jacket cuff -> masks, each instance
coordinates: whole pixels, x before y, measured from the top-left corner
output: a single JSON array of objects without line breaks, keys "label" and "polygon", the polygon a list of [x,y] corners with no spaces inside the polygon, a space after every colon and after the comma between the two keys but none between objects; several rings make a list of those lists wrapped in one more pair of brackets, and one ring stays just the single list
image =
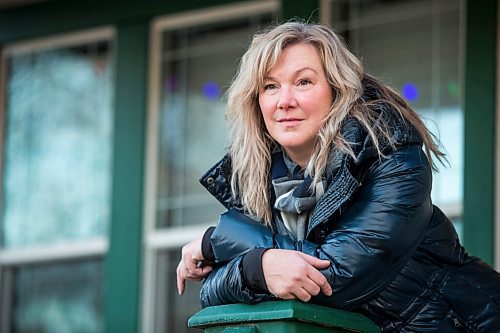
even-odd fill
[{"label": "jacket cuff", "polygon": [[250,251],[246,253],[243,257],[241,264],[243,279],[246,285],[251,289],[256,292],[263,292],[269,293],[265,279],[262,266],[262,257],[264,253],[269,248],[258,248]]},{"label": "jacket cuff", "polygon": [[209,263],[214,263],[215,261],[215,257],[210,238],[216,227],[212,226],[207,229],[204,234],[202,240],[201,249],[204,260],[204,262]]}]

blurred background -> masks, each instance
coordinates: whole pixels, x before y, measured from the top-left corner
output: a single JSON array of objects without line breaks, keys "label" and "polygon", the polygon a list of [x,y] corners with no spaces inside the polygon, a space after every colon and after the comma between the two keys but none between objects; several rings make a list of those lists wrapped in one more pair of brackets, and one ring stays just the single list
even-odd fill
[{"label": "blurred background", "polygon": [[197,183],[200,176],[224,155],[227,147],[223,97],[252,35],[270,24],[296,17],[327,23],[343,36],[353,52],[363,60],[366,70],[399,91],[421,116],[441,142],[451,164],[434,175],[432,198],[452,219],[467,250],[499,268],[500,252],[499,220],[500,160],[498,93],[498,2],[494,0],[323,0],[185,1],[148,0],[131,2],[108,0],[0,0],[0,333],[34,332],[187,332],[186,319],[200,309],[197,283],[188,283],[187,294],[179,298],[175,284],[175,271],[183,244],[202,234],[207,226],[215,224],[223,208]]}]

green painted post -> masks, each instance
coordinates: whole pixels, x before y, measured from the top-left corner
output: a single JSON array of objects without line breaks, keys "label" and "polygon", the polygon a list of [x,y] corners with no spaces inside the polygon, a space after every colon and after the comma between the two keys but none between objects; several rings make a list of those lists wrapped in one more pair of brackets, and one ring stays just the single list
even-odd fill
[{"label": "green painted post", "polygon": [[310,333],[345,332],[357,332],[376,333],[380,332],[379,328],[370,320],[362,315],[347,311],[296,301],[278,301],[274,302],[265,302],[253,305],[241,304],[233,304],[210,307],[203,309],[191,317],[188,322],[188,326],[205,330],[205,333],[294,333],[306,332]]},{"label": "green painted post", "polygon": [[105,301],[105,318],[106,332],[138,332],[139,320],[142,230],[143,172],[146,112],[147,72],[149,25],[147,21],[141,21],[118,25],[116,35],[116,85],[114,135],[113,176],[113,191],[111,224],[109,233],[110,245],[106,260]]},{"label": "green painted post", "polygon": [[465,93],[464,122],[465,126],[464,169],[464,211],[463,215],[465,248],[472,254],[480,257],[489,264],[493,264],[494,242],[494,169],[495,151],[495,112],[496,38],[496,12],[497,0],[474,1],[470,0],[467,3],[466,63],[465,76]]}]

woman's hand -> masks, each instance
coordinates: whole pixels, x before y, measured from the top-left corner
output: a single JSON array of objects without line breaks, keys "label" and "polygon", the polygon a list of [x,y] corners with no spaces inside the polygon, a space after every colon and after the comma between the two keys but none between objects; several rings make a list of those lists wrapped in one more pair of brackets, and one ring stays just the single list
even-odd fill
[{"label": "woman's hand", "polygon": [[271,249],[264,252],[262,259],[262,264],[265,280],[269,291],[278,298],[287,299],[299,299],[307,303],[313,296],[318,295],[321,291],[328,296],[332,295],[332,289],[324,275],[318,270],[326,268],[331,264],[329,260],[322,260],[297,251],[275,249]]},{"label": "woman's hand", "polygon": [[214,267],[208,265],[204,266],[200,266],[199,263],[204,260],[201,249],[202,237],[201,237],[183,246],[182,251],[182,256],[176,271],[177,275],[177,284],[179,296],[183,294],[185,289],[185,280],[190,280],[199,281],[203,279]]}]

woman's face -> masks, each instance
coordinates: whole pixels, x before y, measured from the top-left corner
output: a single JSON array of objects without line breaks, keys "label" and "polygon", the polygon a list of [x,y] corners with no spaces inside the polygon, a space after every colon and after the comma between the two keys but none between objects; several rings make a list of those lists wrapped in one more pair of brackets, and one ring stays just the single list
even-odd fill
[{"label": "woman's face", "polygon": [[304,42],[286,47],[280,56],[276,65],[269,70],[265,79],[264,85],[259,92],[259,103],[268,133],[283,147],[290,158],[303,167],[305,167],[313,151],[317,135],[324,122],[332,103],[332,89],[327,81],[319,55],[314,47]]}]

